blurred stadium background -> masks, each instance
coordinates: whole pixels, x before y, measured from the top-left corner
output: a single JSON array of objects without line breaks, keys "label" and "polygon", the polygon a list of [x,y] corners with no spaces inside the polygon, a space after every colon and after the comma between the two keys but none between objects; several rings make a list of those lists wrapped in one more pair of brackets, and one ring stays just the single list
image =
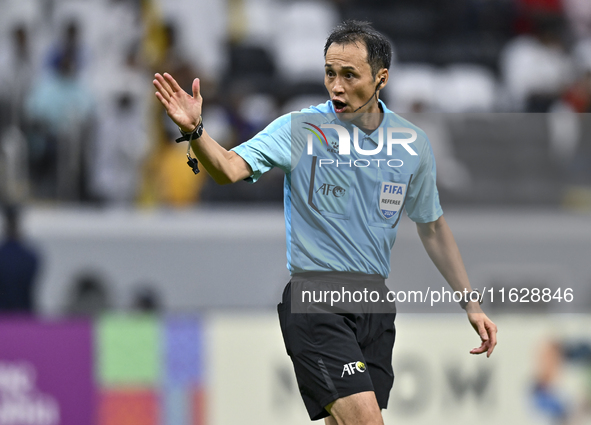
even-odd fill
[{"label": "blurred stadium background", "polygon": [[[325,101],[322,48],[328,31],[344,18],[367,19],[392,40],[395,53],[389,84],[380,94],[389,107],[422,127],[429,135],[437,160],[441,201],[475,287],[574,288],[572,304],[487,306],[499,326],[501,343],[492,359],[467,357],[477,339],[461,315],[399,314],[394,364],[397,377],[385,423],[585,424],[591,420],[591,263],[591,0],[339,0],[327,1],[231,0],[0,0],[0,203],[20,206],[23,239],[39,269],[22,300],[0,293],[0,425],[159,425],[307,423],[273,309],[287,280],[282,202],[283,174],[272,170],[255,185],[216,186],[203,172],[195,177],[185,163],[185,147],[173,143],[178,131],[155,99],[151,82],[154,72],[170,72],[188,90],[194,77],[201,78],[207,132],[228,148],[248,139],[278,115]],[[390,286],[401,290],[445,285],[427,258],[409,220],[404,218],[393,253]],[[12,264],[0,246],[0,270]]]}]

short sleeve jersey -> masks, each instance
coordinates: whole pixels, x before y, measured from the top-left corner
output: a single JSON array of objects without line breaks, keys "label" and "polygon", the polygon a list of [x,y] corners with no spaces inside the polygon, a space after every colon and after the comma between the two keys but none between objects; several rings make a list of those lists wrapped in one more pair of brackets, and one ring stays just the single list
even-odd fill
[{"label": "short sleeve jersey", "polygon": [[[323,104],[279,117],[253,138],[232,149],[250,165],[253,174],[246,181],[255,182],[268,170],[277,167],[285,171],[284,196],[288,268],[291,274],[312,271],[336,271],[389,275],[391,250],[395,241],[402,210],[415,222],[424,223],[434,221],[443,214],[436,185],[436,170],[434,157],[428,138],[422,130],[392,112],[380,101],[384,114],[380,126],[370,134],[366,134],[352,124],[339,120],[330,101]],[[339,149],[342,128],[351,135],[350,152],[344,155]]]}]

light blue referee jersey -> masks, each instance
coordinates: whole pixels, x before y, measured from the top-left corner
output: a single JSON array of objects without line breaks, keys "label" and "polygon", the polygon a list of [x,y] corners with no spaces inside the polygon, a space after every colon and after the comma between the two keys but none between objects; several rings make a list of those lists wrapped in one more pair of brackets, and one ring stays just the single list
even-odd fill
[{"label": "light blue referee jersey", "polygon": [[390,257],[403,208],[413,221],[423,223],[434,221],[442,215],[436,183],[435,161],[428,138],[422,130],[392,112],[380,101],[384,115],[381,125],[369,135],[347,122],[338,120],[331,101],[323,104],[279,117],[253,138],[232,149],[249,164],[253,171],[247,181],[256,182],[262,174],[276,166],[285,171],[284,194],[288,268],[292,274],[313,271],[336,271],[378,274],[386,278],[390,271]]}]

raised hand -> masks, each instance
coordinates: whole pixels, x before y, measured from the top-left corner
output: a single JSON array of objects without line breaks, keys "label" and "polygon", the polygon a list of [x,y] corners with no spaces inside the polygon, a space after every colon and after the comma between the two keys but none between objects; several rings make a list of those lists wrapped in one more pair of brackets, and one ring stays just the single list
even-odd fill
[{"label": "raised hand", "polygon": [[156,73],[153,83],[157,90],[155,94],[158,99],[164,106],[168,115],[177,125],[183,131],[188,133],[193,131],[199,123],[202,109],[202,104],[203,100],[200,91],[199,80],[197,77],[193,82],[192,87],[193,97],[185,92],[171,75],[167,73],[162,74]]}]

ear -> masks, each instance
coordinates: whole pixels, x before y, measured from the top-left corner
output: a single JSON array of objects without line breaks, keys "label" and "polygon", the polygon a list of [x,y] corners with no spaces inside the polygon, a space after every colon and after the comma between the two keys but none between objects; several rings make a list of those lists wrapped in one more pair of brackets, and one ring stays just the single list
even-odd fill
[{"label": "ear", "polygon": [[376,77],[377,81],[376,82],[376,89],[383,89],[387,83],[388,81],[389,75],[388,70],[385,68],[379,71]]}]

